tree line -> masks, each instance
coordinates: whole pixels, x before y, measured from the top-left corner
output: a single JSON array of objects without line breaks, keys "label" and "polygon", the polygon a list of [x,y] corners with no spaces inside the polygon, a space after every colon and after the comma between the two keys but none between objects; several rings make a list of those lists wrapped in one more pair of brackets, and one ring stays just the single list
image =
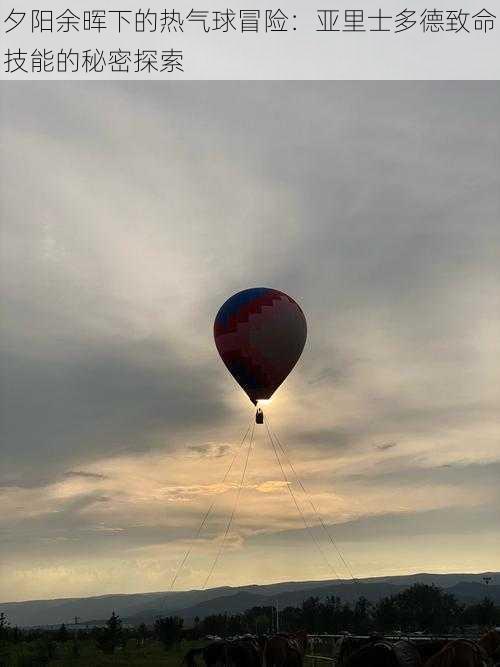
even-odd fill
[{"label": "tree line", "polygon": [[[484,628],[500,625],[500,608],[489,597],[475,603],[461,603],[451,594],[434,585],[416,584],[397,594],[385,597],[374,603],[361,596],[352,604],[334,596],[324,598],[310,597],[299,606],[287,606],[279,612],[279,630],[292,632],[304,629],[313,634],[334,634],[347,631],[355,634],[386,633],[401,632],[405,633],[420,632],[432,634],[460,633],[470,626]],[[250,633],[259,634],[276,630],[276,610],[271,606],[258,606],[239,614],[219,614],[209,616],[196,625],[200,633],[224,636]]]},{"label": "tree line", "polygon": [[64,623],[58,628],[25,628],[11,627],[5,614],[0,612],[0,667],[10,667],[17,665],[24,667],[40,667],[47,665],[60,656],[61,646],[65,648],[64,655],[75,663],[82,657],[82,649],[92,645],[99,654],[113,654],[118,650],[131,643],[139,649],[154,641],[161,645],[167,651],[181,642],[184,636],[183,630],[184,620],[176,616],[158,617],[152,625],[141,624],[135,627],[125,626],[120,616],[113,611],[108,620],[101,626],[75,629],[74,627],[70,629]]}]

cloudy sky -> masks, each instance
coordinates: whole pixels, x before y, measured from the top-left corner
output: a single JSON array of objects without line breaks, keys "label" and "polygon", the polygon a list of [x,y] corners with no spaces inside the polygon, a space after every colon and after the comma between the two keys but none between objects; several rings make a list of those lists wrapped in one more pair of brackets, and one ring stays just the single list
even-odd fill
[{"label": "cloudy sky", "polygon": [[[289,292],[300,303],[308,319],[309,337],[300,362],[267,409],[272,427],[288,447],[296,469],[329,526],[355,576],[424,572],[500,570],[500,381],[500,131],[500,90],[497,83],[130,83],[61,83],[3,84],[1,99],[1,330],[0,600],[166,590],[204,511],[215,500],[214,512],[176,584],[177,589],[201,587],[222,539],[245,457],[241,450],[226,483],[220,483],[252,416],[252,407],[219,360],[212,339],[212,321],[221,303],[239,289],[263,285]],[[235,522],[209,585],[347,576],[342,564],[323,536],[319,552],[295,510],[265,435],[259,428]],[[296,496],[309,522],[315,519],[299,489]]]}]

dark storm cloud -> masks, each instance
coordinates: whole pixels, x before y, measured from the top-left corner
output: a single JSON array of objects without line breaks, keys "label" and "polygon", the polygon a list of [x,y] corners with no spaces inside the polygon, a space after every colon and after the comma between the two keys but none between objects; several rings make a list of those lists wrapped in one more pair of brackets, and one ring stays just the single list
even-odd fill
[{"label": "dark storm cloud", "polygon": [[49,477],[45,478],[40,478],[33,475],[29,478],[10,476],[7,474],[0,480],[0,490],[12,488],[29,489],[41,488],[50,484],[53,480]]},{"label": "dark storm cloud", "polygon": [[386,443],[374,444],[374,448],[380,451],[385,451],[393,448],[397,446],[397,442],[384,442]]},{"label": "dark storm cloud", "polygon": [[295,443],[314,447],[336,450],[342,450],[359,443],[361,433],[353,426],[352,430],[345,428],[320,429],[299,431],[291,436],[291,441]]},{"label": "dark storm cloud", "polygon": [[330,352],[330,365],[313,372],[312,377],[308,380],[308,384],[312,386],[326,384],[345,384],[349,382],[355,374],[358,368],[368,361],[368,360],[354,354],[349,353],[344,350],[334,350]]},{"label": "dark storm cloud", "polygon": [[[376,516],[370,516],[348,522],[332,524],[326,523],[327,529],[334,539],[342,542],[385,541],[390,539],[430,535],[461,535],[470,537],[475,534],[479,535],[491,531],[491,526],[497,519],[500,506],[495,506],[446,508],[419,512],[388,513]],[[306,529],[298,529],[263,535],[251,538],[261,543],[291,543],[303,540],[310,541]],[[312,530],[317,538],[325,541],[325,535],[322,529],[316,526]]]},{"label": "dark storm cloud", "polygon": [[[14,478],[7,475],[0,483],[0,489],[16,488],[23,489],[33,489],[42,488],[51,485],[55,480],[54,476],[46,477],[45,478],[36,476]],[[104,480],[108,478],[106,475],[92,472],[82,471],[70,471],[72,470],[62,473],[61,479],[68,478],[79,478],[95,480]]]},{"label": "dark storm cloud", "polygon": [[[159,545],[169,546],[180,540],[193,541],[194,526],[199,524],[202,512],[199,507],[170,504],[166,505],[167,511],[162,512],[162,521],[151,523],[146,515],[144,522],[140,518],[129,521],[107,515],[103,516],[101,510],[114,499],[95,491],[60,499],[56,510],[50,509],[30,517],[2,517],[2,542],[0,552],[4,561],[11,561],[18,554],[24,554],[28,548],[35,549],[38,557],[50,556],[56,548],[58,556],[62,557],[86,554],[116,554],[118,549],[129,549]],[[228,514],[216,508],[211,513],[209,522],[200,533],[200,540],[213,540],[225,529]]]},{"label": "dark storm cloud", "polygon": [[105,475],[97,473],[82,471],[68,471],[64,473],[64,477],[75,478],[82,478],[100,480],[109,478]]},{"label": "dark storm cloud", "polygon": [[2,418],[4,472],[15,466],[23,467],[29,477],[33,460],[39,461],[32,473],[38,477],[41,467],[48,465],[53,475],[72,462],[92,461],[98,456],[149,449],[157,446],[161,436],[163,448],[170,446],[163,436],[167,430],[178,431],[219,419],[225,414],[224,405],[210,393],[211,375],[197,365],[183,366],[170,351],[167,355],[163,344],[157,341],[143,341],[133,344],[117,340],[115,345],[90,346],[80,353],[50,363],[19,356],[4,359],[9,380],[2,383]]},{"label": "dark storm cloud", "polygon": [[475,486],[484,487],[490,486],[494,488],[498,483],[500,476],[500,461],[477,462],[473,463],[467,462],[433,466],[425,465],[416,461],[412,461],[405,457],[401,457],[393,462],[378,462],[362,473],[339,476],[343,481],[361,482],[372,485],[378,485],[385,487],[392,485],[434,485],[441,484],[460,487],[465,486],[469,489]]},{"label": "dark storm cloud", "polygon": [[314,385],[331,379],[336,380],[340,378],[343,374],[341,370],[334,369],[329,367],[320,371],[316,376],[309,380],[309,384]]}]

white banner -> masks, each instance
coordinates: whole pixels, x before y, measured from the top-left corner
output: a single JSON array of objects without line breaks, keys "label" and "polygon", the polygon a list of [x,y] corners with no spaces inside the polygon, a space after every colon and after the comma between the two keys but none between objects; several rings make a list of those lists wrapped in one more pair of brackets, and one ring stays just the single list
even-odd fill
[{"label": "white banner", "polygon": [[129,0],[95,5],[70,0],[35,6],[25,1],[1,0],[2,78],[8,80],[112,79],[116,80],[264,79],[498,79],[500,71],[500,22],[497,2],[493,0],[465,0],[428,5],[413,0],[356,0],[339,3],[296,1],[293,5],[253,4],[251,0],[232,2],[227,5],[204,3],[195,5],[179,2],[173,5],[154,0],[147,5]]}]

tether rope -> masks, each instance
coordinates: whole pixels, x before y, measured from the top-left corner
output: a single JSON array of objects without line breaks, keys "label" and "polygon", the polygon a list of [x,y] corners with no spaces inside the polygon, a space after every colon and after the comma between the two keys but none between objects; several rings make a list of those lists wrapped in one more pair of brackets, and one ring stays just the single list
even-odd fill
[{"label": "tether rope", "polygon": [[[289,454],[280,440],[269,425],[268,428],[273,435],[288,464],[294,475],[296,480],[308,501],[320,524],[324,532],[337,553],[353,582],[359,584],[358,580],[354,575],[351,568],[342,553],[337,543],[327,528],[321,515],[314,504],[310,496],[298,475],[294,467]],[[267,419],[266,426],[268,421]]]},{"label": "tether rope", "polygon": [[[194,537],[192,543],[186,552],[182,560],[175,573],[170,585],[169,592],[171,592],[182,569],[186,563],[194,547],[196,541],[199,537],[216,503],[215,498],[205,513]],[[224,484],[228,477],[232,469],[240,451],[246,440],[251,428],[251,424],[250,423],[247,429],[235,452],[228,468],[220,484]]]},{"label": "tether rope", "polygon": [[336,579],[340,579],[339,575],[329,561],[320,544],[309,525],[292,489],[291,484],[287,476],[279,457],[278,451],[274,442],[266,419],[266,427],[268,436],[287,488],[291,496],[297,510],[306,528],[308,533],[328,567],[333,573]]},{"label": "tether rope", "polygon": [[252,428],[245,462],[232,511],[226,527],[222,542],[201,590],[205,590],[225,547],[226,540],[228,535],[237,510],[240,497],[243,486],[248,465],[249,458],[252,448],[255,426],[255,422]]}]

